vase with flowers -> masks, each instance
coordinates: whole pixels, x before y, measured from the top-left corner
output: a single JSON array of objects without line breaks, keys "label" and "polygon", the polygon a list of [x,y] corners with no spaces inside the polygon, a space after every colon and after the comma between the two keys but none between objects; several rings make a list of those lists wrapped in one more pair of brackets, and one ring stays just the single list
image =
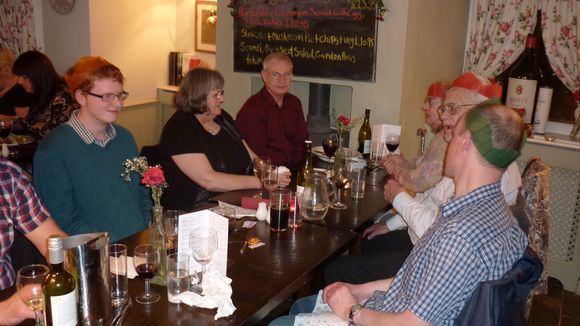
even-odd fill
[{"label": "vase with flowers", "polygon": [[577,105],[577,107],[574,113],[575,113],[574,118],[575,121],[573,125],[572,129],[570,133],[570,139],[575,140],[578,133],[579,133],[580,129],[580,89],[574,92],[573,95]]},{"label": "vase with flowers", "polygon": [[160,264],[158,272],[152,282],[161,285],[166,285],[166,268],[165,264],[166,258],[166,254],[164,234],[162,221],[163,209],[160,202],[163,191],[168,185],[165,180],[163,171],[159,165],[153,166],[149,166],[146,157],[137,157],[139,158],[127,159],[124,163],[125,170],[123,176],[126,181],[131,181],[131,172],[135,172],[142,176],[141,183],[150,189],[153,201],[153,205],[151,210],[152,214],[152,221],[149,228],[149,243],[157,247],[160,252]]},{"label": "vase with flowers", "polygon": [[341,115],[336,118],[336,124],[338,139],[338,148],[335,154],[335,164],[344,164],[345,156],[346,158],[345,152],[344,139],[350,132],[353,129],[362,121],[363,117],[362,115],[356,117],[352,119],[350,119],[343,115]]}]

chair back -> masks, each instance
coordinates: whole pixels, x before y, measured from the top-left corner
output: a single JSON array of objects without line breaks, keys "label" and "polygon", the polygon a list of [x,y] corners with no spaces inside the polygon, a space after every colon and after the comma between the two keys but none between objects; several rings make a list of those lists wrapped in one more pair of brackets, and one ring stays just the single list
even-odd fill
[{"label": "chair back", "polygon": [[515,262],[512,268],[501,279],[481,282],[477,286],[471,297],[469,298],[455,322],[455,325],[465,326],[472,325],[505,325],[516,326],[520,325],[525,326],[527,321],[525,317],[527,298],[530,292],[537,284],[540,276],[543,270],[543,265],[532,249],[528,247],[521,258]]}]

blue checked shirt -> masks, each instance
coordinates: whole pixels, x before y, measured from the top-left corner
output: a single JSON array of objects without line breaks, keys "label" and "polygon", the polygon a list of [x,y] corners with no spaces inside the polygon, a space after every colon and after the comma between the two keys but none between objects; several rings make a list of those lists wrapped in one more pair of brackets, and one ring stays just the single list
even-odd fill
[{"label": "blue checked shirt", "polygon": [[479,282],[497,279],[509,270],[517,259],[521,257],[527,245],[527,238],[517,225],[501,192],[499,182],[481,187],[459,198],[453,198],[442,206],[438,217],[433,225],[418,242],[397,274],[389,290],[385,292],[379,290],[365,303],[365,307],[379,311],[402,312],[408,309],[423,320],[436,325],[451,325],[459,313]]}]

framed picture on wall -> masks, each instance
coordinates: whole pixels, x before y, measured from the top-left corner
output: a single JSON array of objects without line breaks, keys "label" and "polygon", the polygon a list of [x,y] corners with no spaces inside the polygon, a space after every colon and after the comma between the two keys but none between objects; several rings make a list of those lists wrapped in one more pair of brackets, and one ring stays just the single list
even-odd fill
[{"label": "framed picture on wall", "polygon": [[201,1],[197,0],[195,6],[195,24],[196,28],[195,39],[195,50],[198,51],[216,53],[216,35],[217,13],[217,2],[209,1]]}]

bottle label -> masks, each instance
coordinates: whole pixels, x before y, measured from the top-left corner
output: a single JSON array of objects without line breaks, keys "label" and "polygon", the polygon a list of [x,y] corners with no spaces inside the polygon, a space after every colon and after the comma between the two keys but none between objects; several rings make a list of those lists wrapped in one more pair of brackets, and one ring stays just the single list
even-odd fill
[{"label": "bottle label", "polygon": [[370,154],[371,150],[371,140],[369,139],[364,141],[363,150],[362,154]]},{"label": "bottle label", "polygon": [[77,296],[76,289],[67,294],[59,296],[50,296],[51,311],[52,323],[54,325],[72,326],[77,325]]},{"label": "bottle label", "polygon": [[536,112],[534,118],[534,132],[540,134],[545,134],[546,126],[549,115],[552,97],[553,89],[545,87],[540,87],[538,94],[538,98],[536,106]]},{"label": "bottle label", "polygon": [[525,112],[524,123],[531,124],[532,117],[535,101],[535,97],[537,82],[536,80],[529,80],[514,78],[509,78],[507,96],[506,101],[506,105],[513,108],[524,108]]}]

